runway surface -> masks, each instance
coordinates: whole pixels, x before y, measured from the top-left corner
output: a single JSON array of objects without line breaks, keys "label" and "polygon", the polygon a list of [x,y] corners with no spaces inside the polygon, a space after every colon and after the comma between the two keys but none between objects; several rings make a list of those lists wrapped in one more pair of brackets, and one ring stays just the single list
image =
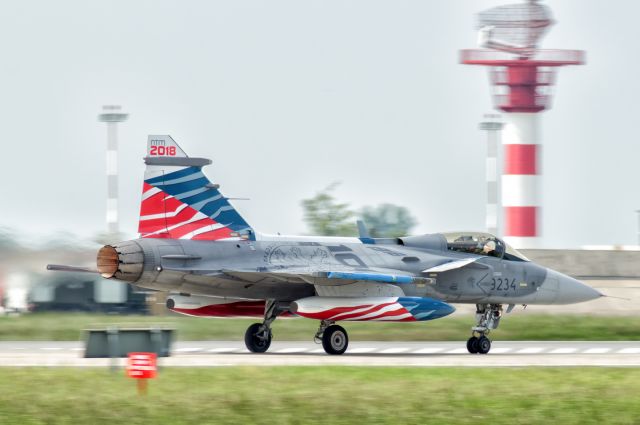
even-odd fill
[{"label": "runway surface", "polygon": [[[421,366],[506,367],[541,366],[609,366],[640,367],[640,341],[606,342],[592,342],[494,341],[491,352],[486,355],[471,355],[466,351],[465,342],[397,342],[359,341],[351,342],[347,353],[341,356],[332,356],[325,354],[321,346],[310,342],[294,342],[274,341],[268,353],[260,354],[250,354],[241,341],[194,341],[174,343],[171,357],[160,359],[160,366],[181,367],[251,366],[336,365],[363,366]],[[43,342],[0,342],[0,366],[39,366],[104,367],[112,364],[110,359],[83,359],[84,348],[81,342]],[[123,365],[125,359],[118,359],[116,364]]]}]

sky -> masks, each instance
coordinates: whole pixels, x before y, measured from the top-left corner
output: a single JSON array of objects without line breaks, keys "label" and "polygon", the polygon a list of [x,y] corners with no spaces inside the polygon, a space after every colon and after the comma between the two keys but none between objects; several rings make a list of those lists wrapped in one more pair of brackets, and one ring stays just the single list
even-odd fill
[{"label": "sky", "polygon": [[[3,165],[0,169],[0,226],[37,238],[63,231],[89,236],[105,230],[106,181],[105,172],[106,128],[96,118],[103,104],[120,104],[131,117],[119,127],[120,213],[122,230],[134,237],[136,231],[147,134],[170,134],[190,156],[212,158],[213,164],[204,170],[226,196],[251,198],[235,205],[251,226],[264,233],[298,234],[308,232],[299,203],[335,181],[342,182],[334,195],[356,208],[388,202],[408,207],[419,223],[413,233],[485,229],[485,139],[477,127],[484,114],[493,112],[486,69],[458,64],[458,49],[476,47],[475,13],[507,0],[368,0],[174,1],[164,0],[60,1],[6,0],[0,3],[2,54],[0,58],[0,122]],[[588,65],[561,68],[552,109],[543,114],[542,246],[556,248],[611,244],[636,244],[640,195],[638,186],[640,70],[638,52],[640,2],[588,0],[547,0],[557,22],[541,44],[546,48],[586,49]]]}]

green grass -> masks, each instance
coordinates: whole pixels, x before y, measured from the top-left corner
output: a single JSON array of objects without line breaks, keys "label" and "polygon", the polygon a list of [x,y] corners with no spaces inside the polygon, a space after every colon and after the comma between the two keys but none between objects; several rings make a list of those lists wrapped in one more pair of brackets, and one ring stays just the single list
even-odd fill
[{"label": "green grass", "polygon": [[[158,317],[146,316],[122,316],[87,314],[34,313],[15,317],[0,317],[0,340],[78,340],[81,336],[81,330],[94,325],[123,324],[145,326],[155,323],[163,323],[177,329],[179,340],[241,340],[248,325],[256,321],[249,319],[213,319],[197,318],[175,315]],[[538,315],[513,313],[504,317],[499,328],[492,334],[498,340],[640,340],[640,316],[630,317],[616,317],[565,315]],[[460,315],[422,323],[367,323],[345,322],[340,323],[348,330],[351,340],[392,340],[415,341],[444,340],[459,341],[467,338],[473,323],[473,317]],[[281,340],[311,340],[318,326],[317,321],[302,319],[277,319],[274,324],[274,338]]]},{"label": "green grass", "polygon": [[590,368],[523,368],[519,369],[320,367],[230,368],[168,368],[161,371],[158,378],[150,382],[148,396],[137,396],[135,382],[121,373],[113,374],[104,369],[0,368],[0,421],[3,425],[70,424],[172,424],[367,424],[525,424],[636,424],[640,422],[640,369]]}]

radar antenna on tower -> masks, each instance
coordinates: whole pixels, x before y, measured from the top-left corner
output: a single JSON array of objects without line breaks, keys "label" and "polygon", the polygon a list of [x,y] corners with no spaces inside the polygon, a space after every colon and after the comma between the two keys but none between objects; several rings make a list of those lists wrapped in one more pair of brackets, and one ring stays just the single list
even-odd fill
[{"label": "radar antenna on tower", "polygon": [[506,240],[518,248],[535,248],[540,233],[538,176],[540,172],[540,150],[539,113],[551,107],[552,93],[557,67],[569,65],[580,65],[585,63],[585,52],[576,50],[547,50],[539,48],[540,41],[548,29],[554,22],[549,8],[533,0],[528,0],[523,3],[498,6],[478,14],[478,38],[481,49],[461,50],[461,63],[488,66],[493,90],[494,107],[505,113],[506,123],[503,131],[504,157],[504,174],[502,178],[502,200],[505,227],[504,234]]}]

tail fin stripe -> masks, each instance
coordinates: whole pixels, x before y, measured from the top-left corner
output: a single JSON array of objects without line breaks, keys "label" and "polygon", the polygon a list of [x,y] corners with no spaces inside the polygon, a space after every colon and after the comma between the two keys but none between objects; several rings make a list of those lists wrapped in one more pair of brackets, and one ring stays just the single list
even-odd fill
[{"label": "tail fin stripe", "polygon": [[206,199],[199,202],[193,203],[193,207],[201,211],[206,214],[204,208],[208,205],[214,205],[216,206],[215,210],[216,210],[223,206],[228,205],[223,198],[222,195],[218,195],[209,199]]},{"label": "tail fin stripe", "polygon": [[226,239],[231,238],[232,231],[227,228],[221,228],[219,229],[213,230],[199,234],[194,236],[193,239],[200,240],[215,240]]},{"label": "tail fin stripe", "polygon": [[[219,208],[214,214],[210,215],[211,218],[215,220],[220,214],[233,210],[233,207],[229,205]],[[220,221],[225,221],[223,220],[217,220]]]},{"label": "tail fin stripe", "polygon": [[206,178],[202,172],[198,172],[200,173],[197,173],[182,177],[178,178],[173,178],[167,179],[167,176],[165,176],[165,180],[163,182],[159,182],[156,186],[163,186],[170,185],[187,182],[192,181],[197,179]]},{"label": "tail fin stripe", "polygon": [[191,191],[185,192],[179,195],[175,196],[177,200],[178,199],[184,202],[188,198],[208,191],[209,189],[205,187],[200,187],[202,188],[195,189]]},{"label": "tail fin stripe", "polygon": [[158,219],[164,219],[173,217],[177,215],[183,210],[188,207],[186,204],[183,204],[174,211],[172,212],[161,213],[153,214],[142,216],[140,218],[141,221],[153,220]]},{"label": "tail fin stripe", "polygon": [[207,202],[214,202],[222,198],[218,192],[210,189],[206,191],[192,196],[184,198],[179,198],[184,202],[192,206],[197,209],[196,205],[202,202],[206,203]]},{"label": "tail fin stripe", "polygon": [[[203,166],[212,163],[207,159],[187,157],[185,153],[170,136],[152,135],[148,137],[145,178],[140,212],[139,231],[143,237],[160,238],[180,238],[214,240],[222,239],[255,238],[253,230],[222,194],[218,190],[218,185],[213,185],[201,170]],[[168,148],[163,151],[172,153],[160,154],[159,145]]]},{"label": "tail fin stripe", "polygon": [[151,189],[144,192],[143,191],[142,201],[144,201],[161,192],[161,190],[157,188],[153,187]]},{"label": "tail fin stripe", "polygon": [[199,178],[180,183],[172,184],[158,184],[155,186],[170,194],[175,196],[194,189],[203,187],[210,181],[205,177]]}]

